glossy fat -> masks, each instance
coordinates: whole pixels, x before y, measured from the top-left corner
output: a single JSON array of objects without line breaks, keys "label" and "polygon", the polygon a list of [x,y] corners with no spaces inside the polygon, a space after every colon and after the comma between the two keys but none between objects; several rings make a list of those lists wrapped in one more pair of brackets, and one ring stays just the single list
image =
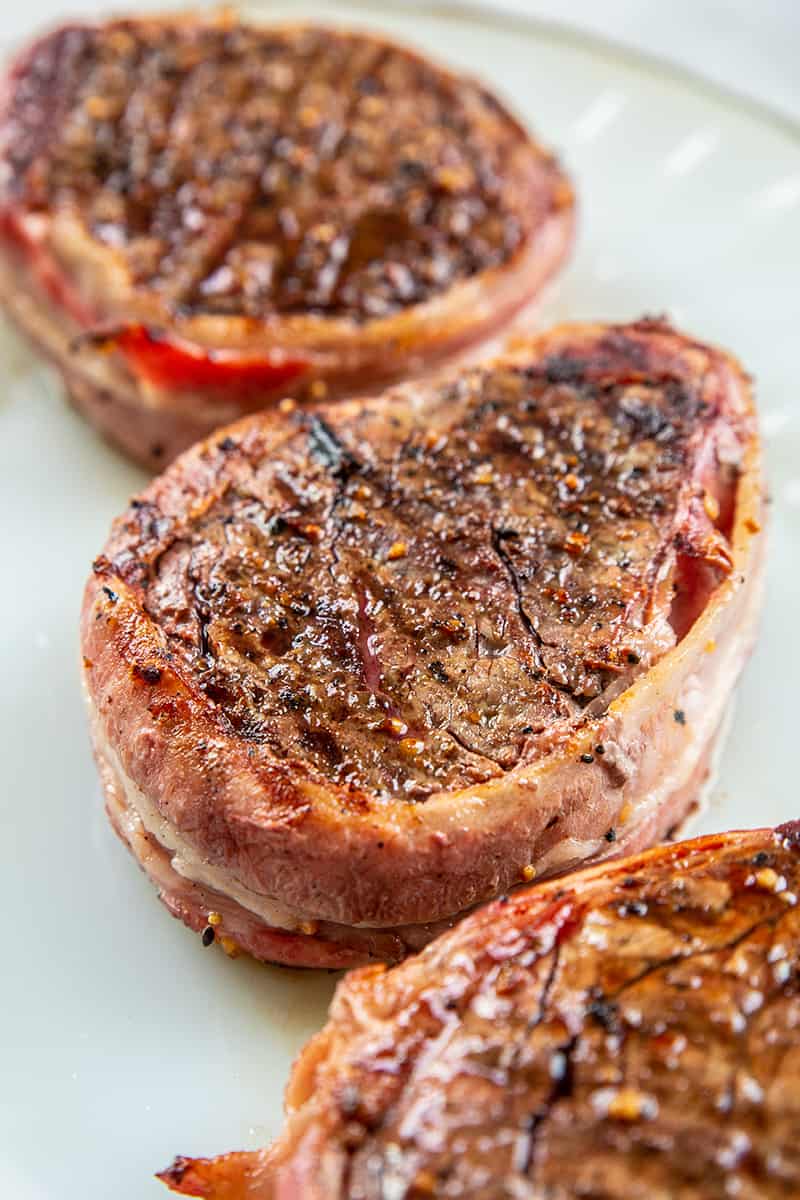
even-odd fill
[{"label": "glossy fat", "polygon": [[271,1150],[198,1161],[180,1159],[161,1177],[176,1190],[217,1200],[296,1200],[468,1197],[473,1200],[525,1197],[531,1200],[720,1200],[732,1196],[777,1200],[800,1190],[800,1110],[796,1086],[800,1000],[796,984],[800,941],[798,837],[796,825],[777,830],[721,835],[675,845],[534,889],[486,907],[397,969],[367,968],[351,974],[337,991],[329,1023],[298,1060],[287,1094],[290,1114],[286,1132]]}]

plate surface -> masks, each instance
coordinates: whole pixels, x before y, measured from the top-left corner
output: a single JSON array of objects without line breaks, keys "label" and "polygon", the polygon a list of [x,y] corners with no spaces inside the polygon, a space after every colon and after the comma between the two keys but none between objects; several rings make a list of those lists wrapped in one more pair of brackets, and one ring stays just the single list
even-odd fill
[{"label": "plate surface", "polygon": [[[141,1200],[166,1195],[151,1174],[178,1153],[201,1154],[265,1144],[280,1126],[282,1090],[292,1056],[322,1021],[334,982],[329,975],[266,968],[201,949],[197,938],[170,918],[105,823],[87,740],[78,682],[77,621],[83,580],[113,518],[144,478],[109,449],[61,402],[57,381],[8,330],[0,329],[4,373],[0,382],[0,476],[3,492],[3,578],[0,601],[4,665],[0,865],[4,946],[0,1008],[0,1195],[17,1200]],[[800,814],[800,797],[793,762],[800,637],[791,620],[800,612],[800,407],[795,372],[800,258],[800,134],[708,87],[606,47],[524,24],[333,4],[269,5],[265,17],[319,15],[339,23],[380,28],[486,77],[561,154],[578,184],[582,228],[572,265],[542,305],[540,324],[568,318],[624,319],[661,311],[693,333],[731,348],[756,377],[773,495],[767,605],[760,643],[745,677],[703,830],[772,823]]]}]

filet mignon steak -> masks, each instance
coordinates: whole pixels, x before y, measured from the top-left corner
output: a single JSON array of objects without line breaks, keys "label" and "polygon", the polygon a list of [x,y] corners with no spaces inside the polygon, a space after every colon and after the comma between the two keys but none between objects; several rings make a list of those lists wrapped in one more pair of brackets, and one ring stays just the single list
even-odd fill
[{"label": "filet mignon steak", "polygon": [[180,1158],[160,1177],[179,1193],[218,1200],[419,1200],[432,1197],[477,1200],[777,1200],[800,1194],[800,995],[799,824],[777,829],[719,835],[668,846],[546,884],[489,905],[398,968],[364,967],[339,984],[326,1028],[309,1043],[294,1067],[287,1093],[288,1125],[272,1149],[197,1160]]},{"label": "filet mignon steak", "polygon": [[680,823],[695,800],[732,686],[752,641],[760,591],[761,495],[758,443],[748,382],[732,359],[652,321],[624,327],[566,326],[520,344],[511,354],[436,384],[410,384],[376,399],[247,419],[192,449],[141,494],[116,524],[86,589],[82,636],[95,745],[113,821],[176,914],[200,930],[213,912],[225,937],[261,958],[325,966],[401,956],[465,910],[521,882],[652,843]]},{"label": "filet mignon steak", "polygon": [[61,368],[72,400],[110,437],[147,466],[160,465],[213,428],[286,397],[329,397],[374,389],[378,381],[413,375],[487,337],[533,296],[566,254],[573,223],[572,189],[558,165],[485,87],[378,37],[309,26],[262,28],[241,24],[229,15],[188,15],[64,27],[28,47],[13,64],[0,96],[0,297],[13,317]]}]

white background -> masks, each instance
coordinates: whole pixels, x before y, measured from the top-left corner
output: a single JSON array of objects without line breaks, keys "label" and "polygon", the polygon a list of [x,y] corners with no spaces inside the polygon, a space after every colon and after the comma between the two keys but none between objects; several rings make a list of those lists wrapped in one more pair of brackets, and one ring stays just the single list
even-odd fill
[{"label": "white background", "polygon": [[491,0],[485,6],[526,14],[572,26],[670,60],[736,90],[770,104],[788,114],[800,117],[800,4],[795,0],[505,0],[491,6]]}]

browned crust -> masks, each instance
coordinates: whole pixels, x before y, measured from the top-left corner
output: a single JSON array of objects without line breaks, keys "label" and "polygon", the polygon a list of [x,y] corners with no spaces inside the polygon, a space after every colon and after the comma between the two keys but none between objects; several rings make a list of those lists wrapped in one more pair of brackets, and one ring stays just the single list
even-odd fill
[{"label": "browned crust", "polygon": [[[459,280],[505,264],[550,211],[569,202],[556,167],[503,105],[478,82],[435,66],[423,56],[380,37],[311,25],[263,26],[240,23],[229,15],[115,21],[60,30],[34,44],[13,67],[6,97],[5,196],[11,206],[79,217],[92,241],[111,250],[138,292],[152,296],[164,315],[262,318],[306,310],[361,321],[431,299]],[[244,258],[257,244],[282,252],[278,262]],[[227,285],[206,288],[223,269]]]},{"label": "browned crust", "polygon": [[[649,324],[628,330],[634,338],[657,341],[665,351],[712,356],[731,384],[750,431],[737,491],[731,539],[734,566],[686,637],[611,705],[602,716],[577,727],[542,759],[476,786],[432,796],[424,804],[348,802],[341,791],[304,778],[292,762],[283,762],[221,731],[208,699],[164,658],[165,642],[124,582],[103,570],[87,584],[82,625],[87,687],[104,734],[119,753],[126,773],[155,801],[164,817],[213,862],[227,864],[242,883],[260,891],[268,879],[270,895],[312,919],[377,926],[433,921],[455,914],[518,883],[526,866],[542,862],[555,840],[596,835],[623,823],[629,799],[637,822],[649,817],[642,796],[658,797],[666,764],[684,764],[687,780],[695,756],[718,724],[733,683],[752,643],[760,596],[763,502],[759,447],[748,383],[735,361],[720,352],[697,347],[664,327]],[[214,448],[222,435],[197,449],[178,475],[169,472],[155,484],[152,495],[167,514],[214,488]],[[537,354],[597,337],[602,326],[576,326],[552,331],[531,342]],[[610,769],[610,757],[587,764],[580,758],[599,742],[619,748],[616,769]],[[280,421],[262,416],[258,428],[278,445],[286,430]],[[673,719],[676,709],[690,714],[683,724]],[[158,663],[156,682],[148,671]]]},{"label": "browned crust", "polygon": [[437,1181],[447,1178],[454,1194],[498,1198],[514,1183],[557,1200],[586,1194],[605,1200],[661,1195],[701,1200],[738,1194],[776,1198],[792,1193],[800,1180],[796,1086],[798,837],[796,821],[778,829],[715,835],[653,850],[534,888],[480,910],[414,958],[390,971],[375,966],[351,973],[338,988],[326,1027],[301,1052],[288,1084],[286,1130],[270,1149],[206,1159],[180,1158],[158,1176],[176,1192],[219,1200],[328,1200],[378,1196],[385,1172],[414,1195],[434,1194]]},{"label": "browned crust", "polygon": [[[416,374],[490,336],[530,300],[565,257],[572,238],[575,207],[569,182],[558,165],[480,85],[427,64],[420,56],[378,38],[366,37],[378,57],[397,55],[443,81],[444,87],[481,97],[493,119],[509,130],[516,149],[504,157],[501,191],[520,225],[521,235],[504,255],[491,254],[444,285],[361,315],[300,305],[292,311],[260,311],[249,303],[218,312],[174,296],[172,283],[186,268],[169,266],[158,286],[137,275],[124,248],[100,238],[88,217],[87,201],[64,165],[50,177],[50,126],[66,119],[58,105],[64,98],[46,91],[68,85],[58,79],[36,85],[44,89],[41,109],[56,105],[44,139],[34,130],[28,150],[21,146],[15,96],[32,67],[58,38],[91,39],[99,30],[82,26],[47,37],[24,53],[6,79],[0,122],[1,151],[14,166],[0,201],[0,214],[21,222],[50,280],[63,279],[69,286],[57,301],[41,289],[18,248],[3,238],[1,296],[15,320],[71,378],[70,386],[79,403],[121,447],[151,467],[160,458],[150,453],[154,444],[162,447],[160,461],[225,422],[275,402],[282,396],[335,398]],[[237,396],[234,389],[190,392],[147,378],[122,354],[85,340],[77,350],[72,344],[76,335],[85,334],[88,328],[138,326],[166,332],[190,345],[251,358],[268,350],[273,359],[301,363],[301,373],[262,395]],[[112,23],[99,32],[110,40],[127,32],[155,41],[183,28],[188,40],[206,31],[239,32],[230,19],[192,16]],[[129,412],[139,409],[150,423],[164,413],[164,436],[137,439]],[[65,301],[66,291],[74,292],[85,312],[78,321]],[[289,39],[303,35],[294,25],[275,34]],[[203,258],[205,233],[188,253]],[[349,39],[351,35],[322,30],[313,36]],[[157,135],[151,130],[155,160],[160,161]],[[119,407],[119,431],[108,413]],[[390,251],[378,244],[370,260]],[[133,217],[120,217],[122,235]],[[87,111],[103,112],[103,98]],[[139,106],[146,105],[148,90],[144,84]],[[83,127],[73,119],[73,141]],[[33,306],[23,301],[26,293],[36,298]],[[107,392],[105,411],[101,411],[101,392]],[[166,249],[156,261],[169,261]]]}]

